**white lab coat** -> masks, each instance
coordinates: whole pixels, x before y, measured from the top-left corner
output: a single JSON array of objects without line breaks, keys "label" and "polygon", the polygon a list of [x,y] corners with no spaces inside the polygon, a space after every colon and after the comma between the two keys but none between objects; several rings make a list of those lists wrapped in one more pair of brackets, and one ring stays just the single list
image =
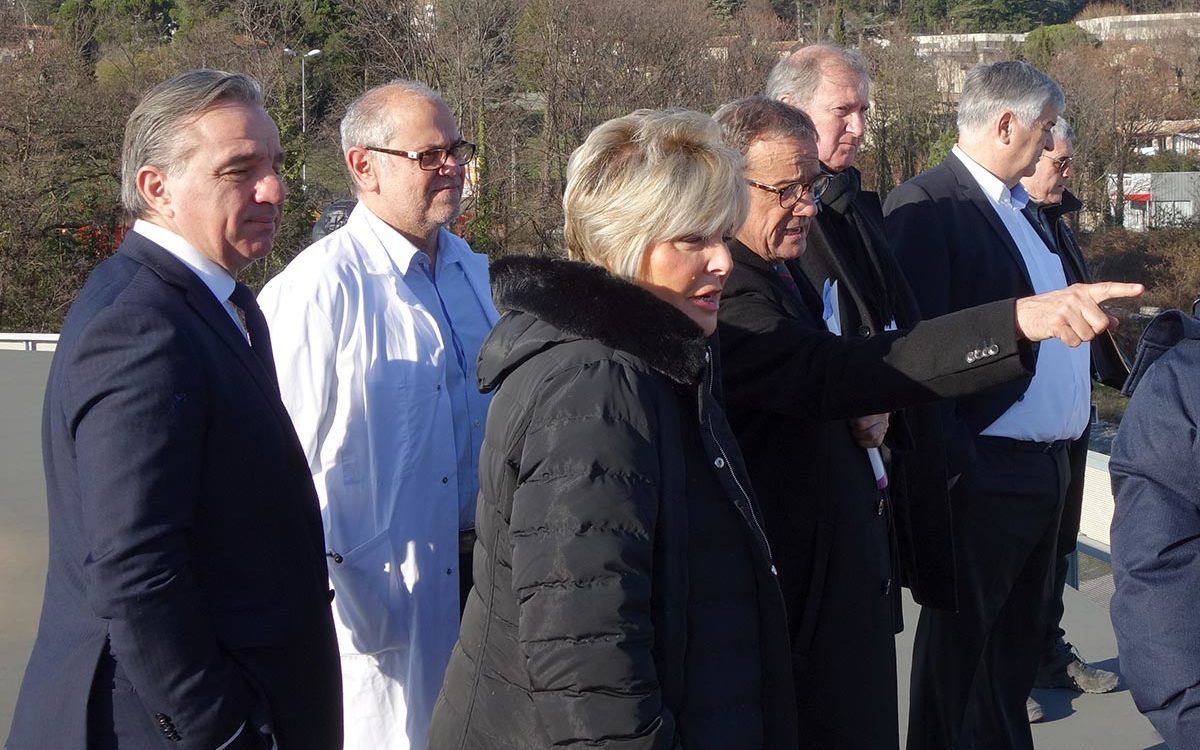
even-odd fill
[{"label": "white lab coat", "polygon": [[[263,289],[259,300],[270,326],[283,399],[303,445],[320,499],[333,589],[335,622],[342,655],[346,750],[425,750],[428,724],[459,626],[459,496],[453,427],[445,374],[446,348],[436,321],[405,283],[402,273],[418,250],[359,203],[344,226],[306,249]],[[486,255],[474,254],[466,242],[442,229],[439,250],[457,257],[493,325],[498,317],[491,303]]]}]

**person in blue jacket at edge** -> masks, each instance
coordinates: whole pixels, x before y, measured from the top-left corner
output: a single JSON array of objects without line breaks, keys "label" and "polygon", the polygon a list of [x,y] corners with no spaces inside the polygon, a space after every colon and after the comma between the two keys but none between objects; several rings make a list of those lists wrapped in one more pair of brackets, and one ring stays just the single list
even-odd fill
[{"label": "person in blue jacket at edge", "polygon": [[1160,314],[1145,331],[1124,394],[1132,396],[1114,444],[1109,465],[1116,505],[1111,532],[1113,573],[1116,587],[1110,610],[1119,648],[1122,671],[1138,709],[1150,720],[1172,750],[1200,750],[1200,619],[1197,615],[1200,581],[1200,445],[1197,441],[1197,423],[1200,419],[1200,320],[1176,310]]}]

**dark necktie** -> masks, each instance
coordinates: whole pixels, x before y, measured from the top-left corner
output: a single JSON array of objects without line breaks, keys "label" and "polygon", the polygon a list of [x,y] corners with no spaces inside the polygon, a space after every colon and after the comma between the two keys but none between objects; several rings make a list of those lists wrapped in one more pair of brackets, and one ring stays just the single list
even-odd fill
[{"label": "dark necktie", "polygon": [[802,296],[798,285],[790,271],[783,262],[777,262],[771,265],[787,288],[793,292],[798,296]]},{"label": "dark necktie", "polygon": [[776,272],[785,286],[814,318],[818,323],[822,318],[823,305],[821,298],[807,281],[803,284],[797,281],[785,262],[777,262],[771,266]]},{"label": "dark necktie", "polygon": [[234,290],[229,299],[242,313],[250,341],[250,347],[265,369],[271,381],[278,387],[278,383],[273,356],[268,325],[266,319],[257,303],[252,291],[243,283],[237,282]]}]

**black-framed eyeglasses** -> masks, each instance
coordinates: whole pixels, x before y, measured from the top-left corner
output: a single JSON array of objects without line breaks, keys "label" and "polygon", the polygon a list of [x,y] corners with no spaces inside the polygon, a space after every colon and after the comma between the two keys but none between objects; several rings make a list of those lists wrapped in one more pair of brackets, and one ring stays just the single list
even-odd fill
[{"label": "black-framed eyeglasses", "polygon": [[808,183],[798,181],[779,186],[765,184],[749,178],[745,178],[747,183],[753,187],[776,194],[778,198],[780,206],[785,209],[791,209],[806,195],[810,196],[813,201],[817,202],[828,186],[832,176],[826,173],[820,173]]},{"label": "black-framed eyeglasses", "polygon": [[427,171],[439,171],[445,164],[449,156],[453,156],[458,165],[465,165],[473,159],[476,151],[476,144],[464,140],[460,140],[449,147],[442,147],[418,151],[397,150],[379,147],[365,146],[366,150],[403,157],[417,162],[420,169]]},{"label": "black-framed eyeglasses", "polygon": [[1064,173],[1069,168],[1073,165],[1074,156],[1064,156],[1056,158],[1051,158],[1049,154],[1043,153],[1040,157],[1050,159],[1052,163],[1060,174]]}]

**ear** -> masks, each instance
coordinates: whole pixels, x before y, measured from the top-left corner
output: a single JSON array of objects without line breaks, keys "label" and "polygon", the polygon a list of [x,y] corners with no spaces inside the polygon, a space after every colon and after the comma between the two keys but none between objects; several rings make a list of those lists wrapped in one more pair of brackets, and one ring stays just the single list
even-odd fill
[{"label": "ear", "polygon": [[1011,142],[1013,125],[1015,121],[1014,113],[1006,111],[1001,114],[997,121],[995,136],[1002,142],[1007,145]]},{"label": "ear", "polygon": [[360,192],[377,192],[379,184],[378,166],[370,153],[364,148],[355,145],[348,150],[345,157],[348,168],[354,182]]},{"label": "ear", "polygon": [[791,94],[784,93],[778,96],[778,101],[791,106],[797,107]]},{"label": "ear", "polygon": [[135,177],[135,185],[139,193],[152,212],[160,216],[169,217],[173,216],[173,209],[171,205],[171,196],[167,185],[168,177],[166,170],[150,165],[145,165],[138,170]]}]

